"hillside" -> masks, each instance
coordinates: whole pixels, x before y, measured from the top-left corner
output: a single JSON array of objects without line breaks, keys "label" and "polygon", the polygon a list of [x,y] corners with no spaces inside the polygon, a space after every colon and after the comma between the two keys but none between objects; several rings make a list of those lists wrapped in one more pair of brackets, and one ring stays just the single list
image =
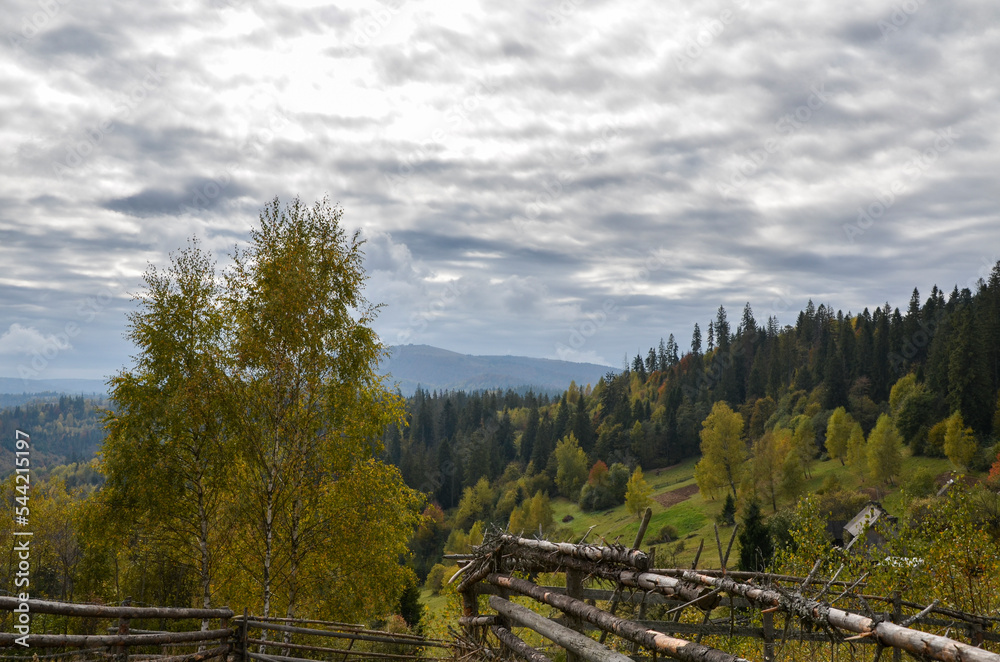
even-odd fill
[{"label": "hillside", "polygon": [[61,379],[37,380],[0,377],[0,409],[7,407],[12,407],[32,402],[47,402],[56,401],[63,395],[105,396],[107,391],[105,380],[87,379]]},{"label": "hillside", "polygon": [[383,373],[391,375],[391,381],[397,383],[402,393],[408,396],[414,394],[418,385],[428,391],[499,389],[515,389],[530,387],[539,392],[562,393],[573,380],[580,385],[595,384],[609,372],[616,372],[611,368],[603,365],[517,356],[476,356],[462,354],[426,345],[405,345],[391,347],[391,357],[381,365]]}]

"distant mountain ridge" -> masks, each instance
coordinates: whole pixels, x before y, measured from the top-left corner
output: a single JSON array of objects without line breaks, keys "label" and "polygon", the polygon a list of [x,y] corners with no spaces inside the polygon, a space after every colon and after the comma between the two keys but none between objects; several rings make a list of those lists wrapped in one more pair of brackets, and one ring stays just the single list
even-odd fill
[{"label": "distant mountain ridge", "polygon": [[[532,388],[537,392],[562,393],[573,380],[580,386],[595,384],[609,372],[619,372],[615,368],[597,364],[507,355],[468,355],[427,345],[401,345],[391,347],[391,356],[379,366],[381,373],[390,375],[390,388],[398,386],[403,394],[408,396],[414,393],[418,385],[427,390],[458,390],[515,389]],[[58,399],[59,394],[77,394],[107,396],[107,385],[104,380],[78,379],[26,380],[14,378],[0,378],[0,406],[12,406],[30,401]]]},{"label": "distant mountain ridge", "polygon": [[562,393],[573,380],[579,385],[595,384],[609,372],[619,372],[615,369],[605,365],[506,355],[467,355],[427,345],[402,345],[390,347],[391,355],[380,367],[381,373],[390,375],[390,386],[398,385],[404,395],[412,395],[418,386],[429,391],[455,390],[514,389],[529,387],[537,391]]}]

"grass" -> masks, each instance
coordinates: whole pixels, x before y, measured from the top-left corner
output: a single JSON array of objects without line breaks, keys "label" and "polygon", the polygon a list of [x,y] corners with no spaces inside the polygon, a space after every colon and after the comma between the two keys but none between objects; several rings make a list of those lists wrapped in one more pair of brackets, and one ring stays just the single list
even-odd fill
[{"label": "grass", "polygon": [[[667,508],[654,501],[651,507],[653,514],[645,539],[655,539],[664,525],[673,526],[684,545],[675,558],[678,565],[690,565],[694,560],[700,541],[704,539],[704,547],[699,562],[699,567],[716,568],[721,566],[715,540],[716,519],[722,509],[724,492],[713,500],[698,492],[686,500]],[[629,545],[633,542],[639,525],[638,518],[628,513],[624,505],[603,511],[585,513],[574,503],[564,498],[556,498],[552,503],[557,538],[578,541],[590,527],[595,527],[588,538],[591,542],[604,540]],[[900,479],[893,486],[882,486],[882,502],[892,514],[902,515],[904,505],[900,485],[918,469],[927,469],[937,475],[952,470],[948,460],[923,457],[904,457]],[[862,481],[849,467],[841,465],[839,460],[815,461],[810,468],[811,477],[806,481],[803,494],[816,493],[828,480],[835,478],[846,491],[872,486]],[[678,465],[644,472],[653,496],[694,484],[693,471],[698,458],[693,458]],[[733,527],[720,525],[719,533],[724,549]],[[661,566],[670,558],[665,548],[659,555]],[[793,501],[783,499],[778,502],[779,508],[793,506]],[[770,504],[766,504],[765,515],[771,514]],[[568,515],[573,516],[571,522],[561,522]]]}]

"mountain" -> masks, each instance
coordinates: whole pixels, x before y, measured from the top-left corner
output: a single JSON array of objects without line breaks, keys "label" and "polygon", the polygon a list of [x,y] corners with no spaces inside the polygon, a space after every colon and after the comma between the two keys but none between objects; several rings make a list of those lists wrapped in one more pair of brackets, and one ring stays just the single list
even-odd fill
[{"label": "mountain", "polygon": [[418,385],[425,390],[445,390],[514,389],[530,387],[537,391],[560,393],[574,380],[578,385],[595,384],[608,372],[617,370],[603,365],[516,356],[476,356],[462,354],[426,345],[403,345],[390,347],[391,355],[381,366],[382,374],[390,374],[390,384],[397,384],[404,395],[412,395]]},{"label": "mountain", "polygon": [[61,395],[67,394],[72,395],[105,396],[107,392],[107,386],[104,380],[92,379],[61,379],[39,380],[8,378],[0,378],[0,408],[19,405],[29,402],[58,400]]}]

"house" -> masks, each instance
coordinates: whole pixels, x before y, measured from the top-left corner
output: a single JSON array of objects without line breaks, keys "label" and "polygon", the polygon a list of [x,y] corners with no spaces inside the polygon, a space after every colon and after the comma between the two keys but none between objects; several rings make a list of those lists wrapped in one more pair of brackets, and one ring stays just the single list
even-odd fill
[{"label": "house", "polygon": [[[895,529],[898,520],[889,514],[878,502],[869,501],[854,518],[849,521],[843,528],[843,540],[845,544],[845,549],[850,549],[856,544],[863,546],[867,544],[880,548],[887,542],[886,534]],[[873,526],[878,522],[882,524],[877,527]]]}]

